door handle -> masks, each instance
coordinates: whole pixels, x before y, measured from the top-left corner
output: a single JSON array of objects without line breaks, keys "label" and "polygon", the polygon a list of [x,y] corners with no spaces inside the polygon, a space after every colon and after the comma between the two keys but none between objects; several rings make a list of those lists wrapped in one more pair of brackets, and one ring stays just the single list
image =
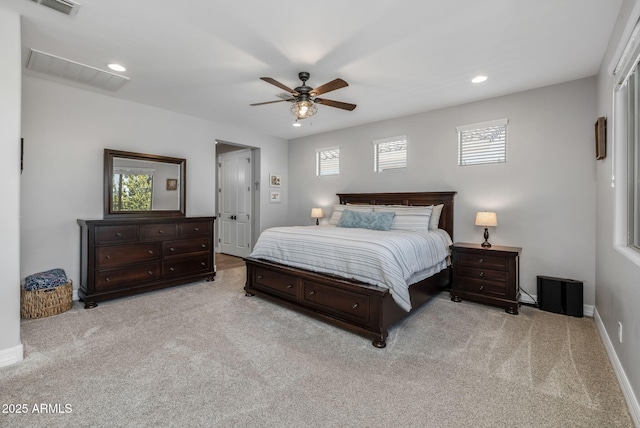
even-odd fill
[{"label": "door handle", "polygon": [[232,220],[236,220],[237,218],[237,216],[235,215],[231,215],[229,218]]}]

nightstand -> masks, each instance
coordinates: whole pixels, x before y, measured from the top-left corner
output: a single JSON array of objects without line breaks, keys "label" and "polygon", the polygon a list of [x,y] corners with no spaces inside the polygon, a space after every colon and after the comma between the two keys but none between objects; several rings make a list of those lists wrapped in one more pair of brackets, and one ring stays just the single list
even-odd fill
[{"label": "nightstand", "polygon": [[519,282],[519,256],[522,248],[501,246],[483,247],[479,244],[461,243],[456,243],[451,246],[453,273],[453,279],[450,292],[453,302],[459,302],[464,299],[477,302],[484,303],[504,308],[507,313],[518,315],[518,310],[520,293]]}]

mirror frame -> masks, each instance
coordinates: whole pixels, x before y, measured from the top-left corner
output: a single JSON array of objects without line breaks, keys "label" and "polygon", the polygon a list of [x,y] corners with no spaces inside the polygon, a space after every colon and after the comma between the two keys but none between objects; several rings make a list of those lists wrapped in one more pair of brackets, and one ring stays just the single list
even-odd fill
[{"label": "mirror frame", "polygon": [[[155,155],[108,149],[104,149],[104,187],[103,191],[104,199],[104,218],[137,218],[160,217],[184,217],[186,214],[186,159]],[[113,168],[114,158],[123,158],[137,160],[167,163],[179,165],[180,169],[179,178],[180,205],[178,210],[136,211],[131,211],[125,212],[112,210]]]}]

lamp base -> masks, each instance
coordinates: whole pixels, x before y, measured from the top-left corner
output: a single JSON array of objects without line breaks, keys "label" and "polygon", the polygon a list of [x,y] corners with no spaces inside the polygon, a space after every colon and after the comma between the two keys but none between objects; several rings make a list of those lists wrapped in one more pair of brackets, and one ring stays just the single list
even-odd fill
[{"label": "lamp base", "polygon": [[316,225],[319,225],[319,220],[320,219],[316,218]]},{"label": "lamp base", "polygon": [[483,247],[487,248],[491,247],[491,245],[488,241],[489,235],[488,229],[489,228],[485,227],[484,236],[484,242],[480,245]]}]

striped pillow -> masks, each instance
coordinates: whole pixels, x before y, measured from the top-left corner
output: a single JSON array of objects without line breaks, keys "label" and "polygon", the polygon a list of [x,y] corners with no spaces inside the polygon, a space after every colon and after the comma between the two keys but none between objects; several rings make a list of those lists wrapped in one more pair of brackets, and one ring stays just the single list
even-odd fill
[{"label": "striped pillow", "polygon": [[433,207],[429,206],[401,206],[395,205],[393,206],[380,206],[380,208],[376,207],[374,211],[383,212],[394,212],[395,214],[390,229],[393,230],[428,230]]}]

